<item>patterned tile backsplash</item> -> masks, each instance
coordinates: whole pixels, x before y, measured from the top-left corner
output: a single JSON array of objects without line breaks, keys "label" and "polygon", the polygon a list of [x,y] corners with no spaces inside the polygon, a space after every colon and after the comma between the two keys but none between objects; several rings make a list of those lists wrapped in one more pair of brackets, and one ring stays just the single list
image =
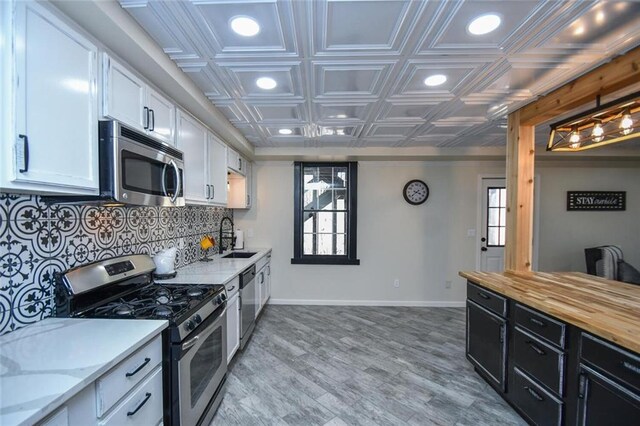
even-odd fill
[{"label": "patterned tile backsplash", "polygon": [[232,210],[218,207],[190,206],[177,208],[163,207],[108,207],[64,205],[47,205],[37,196],[0,193],[0,335],[52,315],[54,307],[53,296],[54,273],[95,261],[121,255],[143,253],[154,254],[165,248],[178,247],[177,262],[178,267],[197,261],[203,255],[199,246],[200,238],[205,234],[217,235],[221,219],[225,216],[232,217]]}]

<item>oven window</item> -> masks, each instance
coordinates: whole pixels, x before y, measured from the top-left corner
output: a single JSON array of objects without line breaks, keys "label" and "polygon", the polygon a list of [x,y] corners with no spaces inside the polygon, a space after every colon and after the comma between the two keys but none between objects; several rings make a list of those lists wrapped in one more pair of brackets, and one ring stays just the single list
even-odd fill
[{"label": "oven window", "polygon": [[222,327],[218,327],[205,341],[194,355],[190,365],[190,379],[191,405],[193,409],[200,397],[210,383],[213,377],[222,364],[223,359],[222,348]]},{"label": "oven window", "polygon": [[121,153],[122,167],[122,185],[124,189],[140,192],[146,194],[164,196],[172,196],[175,192],[175,170],[171,165],[137,154],[124,150]]}]

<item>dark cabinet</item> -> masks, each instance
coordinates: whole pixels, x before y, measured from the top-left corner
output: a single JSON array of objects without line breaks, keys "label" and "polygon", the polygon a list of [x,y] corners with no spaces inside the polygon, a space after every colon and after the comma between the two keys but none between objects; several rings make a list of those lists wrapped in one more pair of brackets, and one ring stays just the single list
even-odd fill
[{"label": "dark cabinet", "polygon": [[505,391],[506,355],[507,348],[506,335],[506,320],[479,305],[471,300],[467,300],[467,314],[466,349],[467,357],[486,379],[500,389]]},{"label": "dark cabinet", "polygon": [[612,380],[581,363],[580,368],[578,416],[578,424],[592,426],[615,426],[638,425],[640,421],[640,395],[633,392],[621,386]]}]

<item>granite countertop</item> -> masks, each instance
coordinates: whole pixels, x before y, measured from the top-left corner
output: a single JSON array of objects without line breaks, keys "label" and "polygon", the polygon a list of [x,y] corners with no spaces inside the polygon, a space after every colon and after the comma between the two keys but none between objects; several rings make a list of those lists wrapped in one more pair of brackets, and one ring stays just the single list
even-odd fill
[{"label": "granite countertop", "polygon": [[168,324],[165,320],[87,319],[48,318],[39,322],[0,337],[0,425],[29,425],[41,420],[161,332]]},{"label": "granite countertop", "polygon": [[494,273],[488,272],[460,272],[461,276],[475,283],[543,312],[637,353],[640,353],[640,286],[611,280],[576,272],[525,272],[521,273],[509,272]]},{"label": "granite countertop", "polygon": [[226,259],[219,255],[212,256],[213,261],[205,262],[197,261],[181,268],[177,269],[177,277],[167,280],[158,281],[159,284],[169,283],[176,284],[226,284],[247,268],[254,264],[260,259],[271,252],[271,248],[254,248],[256,249],[234,250],[236,252],[256,252],[256,254],[250,258],[243,259],[239,258],[230,258]]}]

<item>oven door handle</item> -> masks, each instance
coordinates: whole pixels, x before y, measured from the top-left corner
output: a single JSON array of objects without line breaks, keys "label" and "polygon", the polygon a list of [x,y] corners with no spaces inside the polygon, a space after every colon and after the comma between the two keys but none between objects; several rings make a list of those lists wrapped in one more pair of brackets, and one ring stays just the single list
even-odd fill
[{"label": "oven door handle", "polygon": [[202,332],[187,341],[180,346],[184,355],[187,351],[191,348],[196,345],[202,336],[206,336],[212,328],[216,328],[216,327],[220,321],[224,316],[227,310],[226,305],[223,310],[211,324]]},{"label": "oven door handle", "polygon": [[182,183],[181,180],[180,170],[176,163],[172,158],[169,163],[169,164],[173,166],[175,173],[175,192],[173,196],[171,198],[171,202],[175,204],[180,192]]}]

